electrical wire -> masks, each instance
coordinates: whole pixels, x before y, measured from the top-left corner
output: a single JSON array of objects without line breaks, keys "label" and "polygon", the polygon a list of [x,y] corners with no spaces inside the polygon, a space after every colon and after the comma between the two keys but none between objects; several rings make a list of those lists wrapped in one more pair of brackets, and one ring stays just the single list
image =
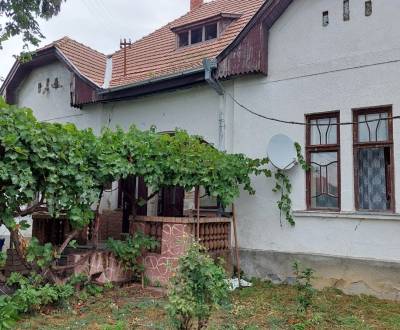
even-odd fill
[{"label": "electrical wire", "polygon": [[356,122],[350,121],[351,122],[329,123],[314,123],[304,122],[290,121],[276,118],[263,115],[255,111],[244,105],[240,102],[230,93],[224,89],[225,94],[229,96],[235,104],[252,115],[274,122],[291,125],[306,126],[315,126],[319,127],[324,126],[350,126],[366,123],[394,120],[400,119],[400,116],[393,116],[385,118],[380,118],[361,121]]},{"label": "electrical wire", "polygon": [[41,122],[49,122],[55,120],[66,119],[76,117],[80,117],[85,115],[83,114],[78,114],[74,115],[70,115],[61,117],[57,117],[49,119],[44,120]]}]

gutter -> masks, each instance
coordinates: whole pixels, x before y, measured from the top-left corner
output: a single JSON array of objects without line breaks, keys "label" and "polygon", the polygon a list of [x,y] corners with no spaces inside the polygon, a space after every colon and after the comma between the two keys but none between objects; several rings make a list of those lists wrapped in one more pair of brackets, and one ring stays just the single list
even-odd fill
[{"label": "gutter", "polygon": [[205,73],[205,81],[221,96],[225,94],[224,90],[222,86],[218,80],[214,78],[213,73],[218,67],[218,63],[217,59],[207,59],[207,58],[203,60],[203,66]]},{"label": "gutter", "polygon": [[140,87],[148,85],[178,78],[182,78],[193,74],[200,73],[205,71],[204,67],[202,67],[198,68],[192,69],[177,73],[161,76],[156,78],[152,78],[142,81],[139,82],[126,85],[114,87],[113,88],[103,89],[104,90],[98,92],[99,95],[102,95],[119,91],[133,88]]}]

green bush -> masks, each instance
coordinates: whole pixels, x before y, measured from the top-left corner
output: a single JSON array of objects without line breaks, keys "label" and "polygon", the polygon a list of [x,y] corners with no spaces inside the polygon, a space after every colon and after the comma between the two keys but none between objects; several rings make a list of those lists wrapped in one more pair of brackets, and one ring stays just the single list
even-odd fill
[{"label": "green bush", "polygon": [[110,239],[106,242],[108,248],[112,251],[116,258],[122,262],[124,266],[127,270],[131,270],[136,275],[143,273],[144,269],[144,265],[139,262],[139,258],[142,256],[144,251],[148,250],[152,250],[159,246],[159,243],[154,238],[144,235],[141,231],[137,231],[134,236],[129,236],[123,241],[118,240]]},{"label": "green bush", "polygon": [[44,279],[39,275],[33,275],[29,277],[25,277],[18,273],[12,273],[7,282],[8,285],[16,289],[15,293],[10,296],[4,296],[0,297],[0,330],[7,329],[11,329],[22,313],[37,311],[42,307],[50,304],[62,302],[74,295],[74,289],[71,284],[59,285],[55,285],[44,283]]},{"label": "green bush", "polygon": [[0,330],[7,329],[13,329],[16,322],[18,321],[19,317],[19,311],[18,307],[15,302],[12,301],[9,296],[0,296]]},{"label": "green bush", "polygon": [[213,311],[227,303],[229,291],[225,272],[222,266],[215,263],[206,253],[203,247],[194,242],[189,248],[186,254],[180,258],[176,274],[171,280],[171,284],[168,296],[169,301],[166,307],[172,323],[175,328],[184,330],[193,328],[197,319],[197,329],[203,329],[207,327],[208,321]]},{"label": "green bush", "polygon": [[33,237],[28,245],[26,259],[29,262],[34,262],[41,269],[47,268],[53,261],[57,256],[56,251],[52,244],[48,243],[44,245],[41,245],[38,239]]}]

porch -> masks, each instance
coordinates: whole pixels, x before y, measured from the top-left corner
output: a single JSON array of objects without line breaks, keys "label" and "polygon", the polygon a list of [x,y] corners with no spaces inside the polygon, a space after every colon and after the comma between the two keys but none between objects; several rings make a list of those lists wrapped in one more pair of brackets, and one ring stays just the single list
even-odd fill
[{"label": "porch", "polygon": [[[65,267],[65,275],[83,273],[99,283],[114,282],[125,282],[131,280],[131,274],[125,270],[121,264],[106,247],[106,241],[110,238],[117,240],[123,240],[127,234],[131,235],[140,230],[145,234],[154,238],[160,243],[158,248],[144,255],[145,276],[153,285],[165,285],[169,280],[178,262],[180,256],[184,254],[188,243],[193,237],[197,238],[213,258],[224,258],[227,272],[232,272],[231,247],[231,213],[222,211],[216,203],[209,199],[201,198],[199,189],[187,193],[181,188],[167,188],[152,197],[145,206],[138,208],[135,216],[130,199],[132,195],[132,186],[137,188],[136,184],[125,185],[118,193],[120,197],[119,208],[113,210],[103,209],[99,218],[99,225],[96,235],[94,223],[80,231],[75,238],[77,242],[77,249],[67,248],[58,263],[59,267]],[[37,238],[41,244],[51,243],[55,246],[60,246],[72,230],[67,218],[63,216],[58,219],[52,219],[47,212],[44,210],[33,215],[32,236]],[[6,276],[15,271],[22,273],[26,272],[15,251],[10,248],[6,269]],[[143,190],[137,189],[136,198]],[[75,264],[74,268],[68,267]]]}]

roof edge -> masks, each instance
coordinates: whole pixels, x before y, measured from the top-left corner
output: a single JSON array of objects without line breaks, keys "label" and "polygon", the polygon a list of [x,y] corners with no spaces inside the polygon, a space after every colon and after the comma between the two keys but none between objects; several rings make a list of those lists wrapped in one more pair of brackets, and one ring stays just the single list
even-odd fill
[{"label": "roof edge", "polygon": [[242,13],[238,13],[220,12],[220,13],[209,16],[210,17],[203,18],[199,20],[179,25],[171,25],[169,26],[171,31],[176,32],[189,27],[200,25],[213,20],[217,20],[222,18],[226,18],[237,19],[244,15]]},{"label": "roof edge", "polygon": [[96,89],[102,89],[102,87],[92,80],[84,75],[80,71],[63,53],[57,46],[54,46],[56,57],[62,62],[68,66],[71,71],[72,71],[82,80],[87,83],[92,87]]},{"label": "roof edge", "polygon": [[[17,72],[25,68],[28,68],[41,58],[48,56],[53,56],[62,63],[66,65],[69,70],[70,70],[76,75],[83,81],[90,86],[96,90],[102,90],[102,87],[89,78],[84,75],[80,71],[63,53],[55,44],[54,44],[49,47],[43,48],[45,49],[40,49],[34,52],[30,61],[23,63],[18,60],[15,61],[14,64],[0,88],[0,94],[6,93],[7,87],[11,84],[15,77]],[[37,67],[42,67],[48,64],[42,64]]]},{"label": "roof edge", "polygon": [[[270,8],[274,9],[277,5],[281,11],[281,15],[289,6],[293,0],[266,0],[266,1],[252,18],[237,36],[217,57],[219,62],[229,55],[230,52],[234,50],[237,45],[243,40],[253,27],[257,24],[258,20],[265,20],[269,17],[263,17]],[[281,16],[279,15],[276,17],[271,18],[271,22],[269,22],[268,27],[271,27],[276,20]]]},{"label": "roof edge", "polygon": [[160,82],[186,76],[193,74],[204,72],[204,66],[196,68],[187,70],[161,76],[156,78],[152,78],[135,83],[131,84],[118,86],[106,89],[104,89],[98,93],[101,94],[105,94],[123,90],[142,86]]}]

